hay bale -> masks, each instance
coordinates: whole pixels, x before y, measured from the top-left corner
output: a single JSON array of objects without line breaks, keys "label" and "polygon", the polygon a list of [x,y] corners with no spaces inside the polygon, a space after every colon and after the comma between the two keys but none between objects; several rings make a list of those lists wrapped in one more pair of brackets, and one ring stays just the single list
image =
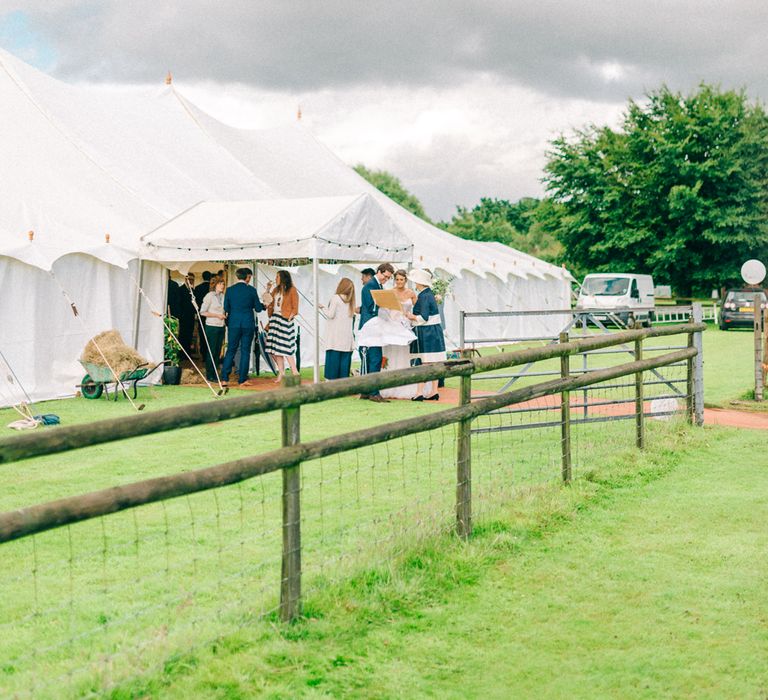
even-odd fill
[{"label": "hay bale", "polygon": [[204,384],[204,380],[196,370],[184,368],[186,369],[182,369],[182,373],[180,383],[182,385],[200,385]]},{"label": "hay bale", "polygon": [[104,357],[115,372],[119,374],[132,370],[139,365],[146,364],[147,360],[137,353],[136,350],[126,344],[117,330],[109,330],[101,333],[89,340],[81,356],[81,361],[91,363],[99,366],[106,367]]}]

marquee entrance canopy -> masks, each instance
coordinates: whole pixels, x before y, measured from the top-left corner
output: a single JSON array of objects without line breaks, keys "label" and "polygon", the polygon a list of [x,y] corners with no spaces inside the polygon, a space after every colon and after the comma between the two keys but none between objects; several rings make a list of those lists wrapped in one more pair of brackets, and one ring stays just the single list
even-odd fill
[{"label": "marquee entrance canopy", "polygon": [[207,201],[199,203],[142,237],[141,257],[165,263],[217,260],[315,259],[353,261],[377,261],[392,260],[410,262],[414,245],[376,200],[368,193],[344,196],[221,202]]},{"label": "marquee entrance canopy", "polygon": [[141,256],[180,269],[188,269],[191,263],[203,260],[238,260],[311,259],[313,264],[312,284],[313,292],[314,379],[319,382],[320,355],[319,260],[352,261],[385,261],[410,262],[413,254],[413,244],[376,200],[368,193],[344,196],[199,203],[142,237]]}]

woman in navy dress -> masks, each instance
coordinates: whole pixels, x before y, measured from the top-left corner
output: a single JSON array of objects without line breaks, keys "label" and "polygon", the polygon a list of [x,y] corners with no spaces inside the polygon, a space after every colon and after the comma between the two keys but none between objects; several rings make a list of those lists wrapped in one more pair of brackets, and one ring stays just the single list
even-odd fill
[{"label": "woman in navy dress", "polygon": [[[413,332],[417,335],[411,346],[411,359],[419,359],[422,363],[437,362],[446,360],[446,351],[437,302],[431,289],[432,277],[430,273],[425,270],[412,270],[409,275],[409,280],[415,284],[418,295],[411,313],[406,316],[414,323]],[[435,382],[429,381],[420,386],[414,401],[439,400]]]}]

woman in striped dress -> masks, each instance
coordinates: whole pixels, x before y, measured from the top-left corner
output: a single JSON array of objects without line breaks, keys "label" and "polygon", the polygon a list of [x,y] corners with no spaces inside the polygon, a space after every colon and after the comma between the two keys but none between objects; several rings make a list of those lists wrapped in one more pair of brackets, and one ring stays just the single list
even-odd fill
[{"label": "woman in striped dress", "polygon": [[271,355],[278,370],[277,384],[281,381],[284,374],[286,361],[293,375],[298,375],[296,360],[296,326],[295,317],[298,313],[299,301],[297,290],[293,284],[290,273],[286,270],[278,270],[275,285],[267,283],[267,312],[270,318],[268,327],[265,351]]}]

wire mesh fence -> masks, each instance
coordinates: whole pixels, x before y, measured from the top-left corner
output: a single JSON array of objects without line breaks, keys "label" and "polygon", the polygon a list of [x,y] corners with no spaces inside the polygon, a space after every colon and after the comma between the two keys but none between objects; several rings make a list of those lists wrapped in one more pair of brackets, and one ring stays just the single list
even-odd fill
[{"label": "wire mesh fence", "polygon": [[[563,477],[564,441],[561,394],[553,390],[496,407],[486,406],[488,392],[481,388],[466,408],[475,414],[439,411],[378,428],[332,450],[326,437],[305,445],[324,444],[297,468],[296,453],[285,453],[284,467],[298,470],[295,486],[301,509],[286,515],[285,470],[273,469],[256,476],[105,514],[6,541],[0,547],[5,566],[0,571],[0,657],[0,687],[8,697],[84,697],[100,695],[117,684],[187,660],[195,648],[226,637],[260,620],[276,621],[282,612],[281,589],[296,572],[285,571],[286,530],[299,532],[301,595],[306,598],[365,570],[380,567],[423,541],[455,531],[461,480],[456,461],[462,440],[461,421],[471,419],[471,503],[473,523],[492,523],[522,490],[557,484]],[[570,390],[568,416],[574,423],[567,440],[575,479],[620,444],[633,444],[636,427],[636,372]],[[656,379],[655,369],[644,369],[644,409],[682,383],[683,395],[675,394],[676,407],[667,413],[686,412],[690,365],[687,361],[666,363],[664,380]],[[454,376],[475,377],[488,366],[478,361],[468,371],[454,364]],[[670,347],[687,347],[687,343],[664,343],[655,351],[647,341],[644,354],[668,355]],[[312,435],[339,434],[338,426],[309,426],[305,432]],[[536,363],[541,371],[560,366],[561,358],[551,356]],[[284,390],[285,416],[301,405]],[[532,393],[538,380],[528,376],[516,390]],[[19,523],[8,513],[0,515],[0,531],[7,533],[6,523]],[[349,380],[351,387],[379,380],[369,377]],[[583,391],[587,391],[587,413],[583,418]],[[2,442],[0,455],[15,453]],[[588,365],[585,379],[599,372]]]}]

